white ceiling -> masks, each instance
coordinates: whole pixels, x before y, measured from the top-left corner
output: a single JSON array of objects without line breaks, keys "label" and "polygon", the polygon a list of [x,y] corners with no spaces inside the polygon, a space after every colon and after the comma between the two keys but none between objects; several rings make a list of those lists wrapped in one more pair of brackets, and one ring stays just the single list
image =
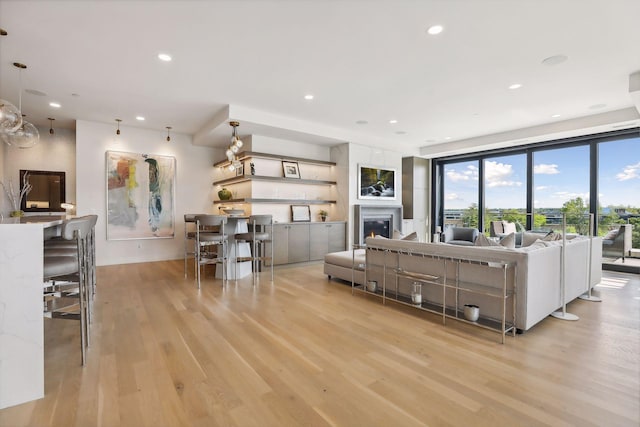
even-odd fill
[{"label": "white ceiling", "polygon": [[[173,126],[173,132],[194,135],[195,144],[222,146],[230,140],[229,118],[240,119],[240,134],[258,133],[287,139],[332,144],[344,141],[388,147],[409,154],[432,155],[469,149],[481,144],[490,147],[587,132],[640,125],[640,116],[629,92],[629,76],[640,69],[640,0],[427,0],[405,1],[348,0],[122,1],[34,1],[0,0],[0,26],[10,34],[0,38],[0,96],[18,104],[19,72],[11,63],[18,61],[29,65],[22,75],[22,87],[47,93],[42,97],[23,92],[23,112],[36,124],[48,126],[47,116],[56,118],[55,126],[73,127],[76,119],[113,123],[120,117],[123,127],[134,126],[165,132],[165,126]],[[559,54],[568,55],[568,60],[556,66],[542,65],[542,59]],[[438,36],[426,35],[427,27],[441,23],[445,30]],[[173,55],[173,61],[165,64],[156,58],[161,51]],[[48,107],[50,100],[63,104],[59,110]],[[513,82],[524,85],[518,90],[507,89]],[[146,116],[144,123],[135,121],[136,114]],[[302,97],[309,93],[316,97],[310,102]]]}]

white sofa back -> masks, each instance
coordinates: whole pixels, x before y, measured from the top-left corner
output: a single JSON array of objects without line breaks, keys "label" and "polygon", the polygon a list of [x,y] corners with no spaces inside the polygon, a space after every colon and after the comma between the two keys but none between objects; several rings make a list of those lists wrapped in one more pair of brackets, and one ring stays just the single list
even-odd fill
[{"label": "white sofa back", "polygon": [[[434,275],[441,277],[446,273],[448,278],[455,277],[456,263],[444,263],[436,258],[458,258],[497,263],[508,262],[515,264],[516,310],[516,327],[525,331],[562,306],[560,283],[562,242],[540,242],[529,247],[510,249],[498,247],[465,247],[436,243],[425,243],[385,239],[367,238],[367,280],[377,280],[382,284],[382,270],[375,265],[386,265],[387,289],[395,288],[395,277],[394,268],[399,267],[405,270]],[[565,301],[569,302],[588,290],[588,249],[591,245],[591,287],[601,281],[601,241],[594,237],[592,245],[588,239],[576,238],[567,241],[566,250],[567,257],[566,272]],[[459,269],[460,280],[496,287],[502,287],[502,270],[488,266],[461,263]],[[494,298],[460,293],[459,306],[469,303],[480,305],[482,314],[496,319],[501,317],[501,303]],[[442,289],[438,286],[423,286],[423,298],[439,303],[442,303]],[[409,293],[408,284],[400,280],[399,293]],[[513,289],[514,283],[513,273],[507,276],[507,289]],[[512,305],[507,303],[507,319],[512,315]],[[447,294],[447,306],[456,299]],[[420,254],[428,255],[421,259]]]}]

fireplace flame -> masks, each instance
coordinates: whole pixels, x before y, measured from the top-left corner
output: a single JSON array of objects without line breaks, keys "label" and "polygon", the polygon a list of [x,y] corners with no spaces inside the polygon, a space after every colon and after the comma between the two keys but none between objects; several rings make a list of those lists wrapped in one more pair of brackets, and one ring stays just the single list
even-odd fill
[{"label": "fireplace flame", "polygon": [[375,236],[374,232],[373,231],[371,232],[369,237],[370,237],[374,238]]}]

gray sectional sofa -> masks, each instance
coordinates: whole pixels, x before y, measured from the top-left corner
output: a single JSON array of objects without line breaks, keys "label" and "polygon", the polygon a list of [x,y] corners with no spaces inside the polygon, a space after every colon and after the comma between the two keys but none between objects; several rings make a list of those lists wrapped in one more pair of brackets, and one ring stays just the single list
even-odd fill
[{"label": "gray sectional sofa", "polygon": [[[512,249],[498,247],[458,246],[441,243],[425,243],[387,239],[367,238],[367,251],[360,249],[355,252],[356,265],[352,270],[353,251],[328,254],[325,258],[324,272],[330,277],[336,277],[350,282],[353,276],[356,284],[364,284],[366,270],[366,280],[374,280],[382,285],[385,270],[387,286],[395,282],[394,269],[399,266],[405,270],[439,276],[443,276],[442,263],[428,260],[430,256],[458,258],[490,262],[512,262],[515,266],[515,274],[508,275],[507,288],[516,289],[516,328],[526,331],[563,305],[561,297],[561,261],[562,241],[536,242],[528,247]],[[601,281],[602,242],[600,238],[593,238],[591,243],[588,238],[575,237],[566,243],[566,281],[564,302],[570,302]],[[460,267],[460,279],[490,286],[502,286],[502,270],[481,265],[461,263]],[[483,315],[498,319],[501,313],[501,301],[476,295],[466,295],[459,303],[480,305]],[[442,300],[442,288],[437,286],[427,287],[423,291],[423,298],[439,304]],[[400,283],[399,292],[410,295],[409,285]],[[448,269],[457,268],[454,263],[449,263]],[[455,270],[449,270],[449,277],[453,277]],[[416,256],[421,254],[428,255],[424,258]],[[508,317],[513,312],[509,307]],[[383,265],[385,269],[373,267]],[[591,268],[590,275],[588,269],[589,264]],[[454,299],[447,297],[448,302]]]}]

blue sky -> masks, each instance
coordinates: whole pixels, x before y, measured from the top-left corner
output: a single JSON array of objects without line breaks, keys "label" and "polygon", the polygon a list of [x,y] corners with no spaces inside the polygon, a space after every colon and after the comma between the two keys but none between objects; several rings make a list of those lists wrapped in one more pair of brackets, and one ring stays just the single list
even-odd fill
[{"label": "blue sky", "polygon": [[[589,192],[589,146],[572,147],[534,152],[534,207],[539,208],[560,208],[565,201],[577,197],[588,200]],[[599,192],[601,206],[618,205],[640,207],[640,138],[622,140],[599,144],[599,159],[600,165]],[[485,203],[488,208],[526,208],[526,159],[525,155],[497,157],[485,160]],[[462,162],[445,166],[445,209],[467,208],[471,203],[477,203],[478,179],[478,162]]]}]

